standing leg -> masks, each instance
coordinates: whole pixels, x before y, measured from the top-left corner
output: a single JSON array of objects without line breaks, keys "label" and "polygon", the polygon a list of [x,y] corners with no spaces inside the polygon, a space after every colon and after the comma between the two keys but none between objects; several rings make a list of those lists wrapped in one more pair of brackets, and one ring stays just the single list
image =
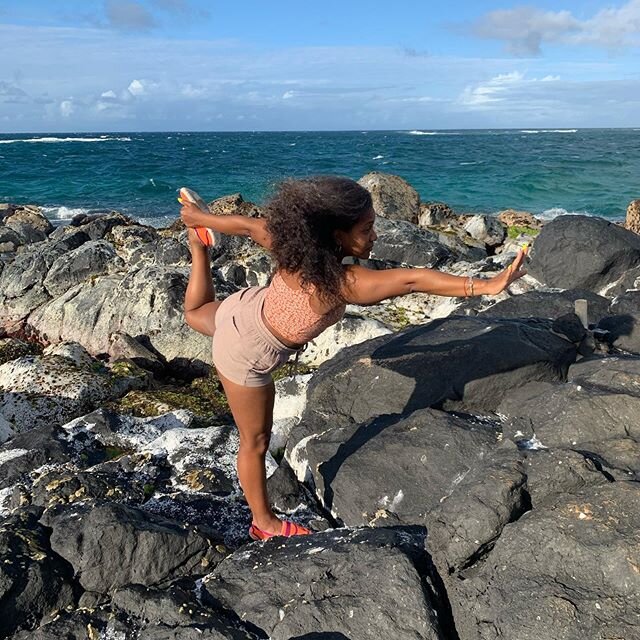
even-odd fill
[{"label": "standing leg", "polygon": [[282,523],[273,512],[269,503],[266,484],[265,458],[268,448],[273,420],[273,410],[275,395],[274,383],[261,387],[246,387],[232,382],[219,374],[230,408],[239,431],[240,443],[237,464],[239,481],[253,516],[253,522],[261,529],[269,533],[280,534]]},{"label": "standing leg", "polygon": [[215,300],[215,292],[209,258],[208,249],[202,245],[193,229],[188,229],[188,235],[192,258],[192,265],[184,301],[184,313],[187,324],[197,331],[206,335],[213,336],[215,329],[215,314],[221,302]]}]

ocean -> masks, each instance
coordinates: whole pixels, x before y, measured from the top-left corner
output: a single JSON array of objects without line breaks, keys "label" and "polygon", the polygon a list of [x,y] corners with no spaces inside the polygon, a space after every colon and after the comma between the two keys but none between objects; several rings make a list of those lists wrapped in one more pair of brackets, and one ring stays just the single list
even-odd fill
[{"label": "ocean", "polygon": [[443,201],[459,212],[494,213],[509,207],[549,218],[568,212],[602,216],[615,220],[623,218],[629,201],[640,197],[640,129],[531,129],[503,130],[299,132],[182,133],[0,134],[0,202],[40,205],[55,224],[78,213],[117,210],[153,226],[165,226],[178,216],[177,190],[181,185],[193,188],[207,200],[238,192],[247,200],[262,204],[282,178],[324,174],[341,174],[357,179],[368,172],[379,171],[400,175],[416,188],[423,201]]}]

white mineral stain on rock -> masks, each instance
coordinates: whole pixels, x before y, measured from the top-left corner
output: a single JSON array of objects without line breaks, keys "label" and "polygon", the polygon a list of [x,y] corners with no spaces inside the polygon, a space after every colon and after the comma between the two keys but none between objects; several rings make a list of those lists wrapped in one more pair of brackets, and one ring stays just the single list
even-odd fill
[{"label": "white mineral stain on rock", "polygon": [[1,465],[8,461],[22,456],[28,453],[28,450],[24,449],[16,448],[0,452],[0,465]]}]

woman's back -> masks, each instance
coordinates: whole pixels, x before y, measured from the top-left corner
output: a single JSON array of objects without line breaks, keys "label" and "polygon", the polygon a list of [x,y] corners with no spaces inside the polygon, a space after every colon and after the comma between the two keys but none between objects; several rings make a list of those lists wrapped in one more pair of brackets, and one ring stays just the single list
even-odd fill
[{"label": "woman's back", "polygon": [[331,306],[320,298],[313,287],[306,289],[301,286],[297,276],[278,270],[274,275],[265,295],[263,311],[265,319],[270,327],[280,336],[292,344],[302,345],[318,336],[324,330],[341,319],[347,306],[343,303]]}]

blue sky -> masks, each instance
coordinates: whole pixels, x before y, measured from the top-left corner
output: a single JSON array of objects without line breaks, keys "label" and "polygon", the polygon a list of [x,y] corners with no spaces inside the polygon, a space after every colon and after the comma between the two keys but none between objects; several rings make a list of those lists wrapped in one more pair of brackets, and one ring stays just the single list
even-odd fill
[{"label": "blue sky", "polygon": [[0,5],[0,132],[68,132],[72,131],[425,129],[503,127],[636,127],[640,125],[640,0],[605,2],[593,0],[505,2],[487,1],[433,2],[398,0],[384,7],[360,0],[307,3],[287,1],[206,2],[198,0],[5,0]]}]

